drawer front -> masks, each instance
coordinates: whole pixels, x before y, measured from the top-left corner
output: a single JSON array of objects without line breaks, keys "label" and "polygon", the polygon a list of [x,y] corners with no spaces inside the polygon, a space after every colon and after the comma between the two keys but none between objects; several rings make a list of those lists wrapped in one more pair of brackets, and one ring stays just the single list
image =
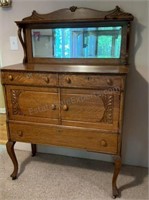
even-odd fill
[{"label": "drawer front", "polygon": [[2,72],[2,82],[3,84],[20,85],[27,85],[48,86],[57,86],[58,84],[58,75],[56,74],[40,73],[21,72]]},{"label": "drawer front", "polygon": [[9,123],[10,137],[11,141],[17,141],[33,143],[40,144],[46,144],[60,146],[76,148],[84,149],[88,151],[99,152],[116,154],[117,153],[118,139],[118,134],[102,133],[98,131],[86,129],[73,128],[60,126],[38,125],[25,124]]},{"label": "drawer front", "polygon": [[9,119],[25,121],[40,122],[44,122],[58,124],[59,116],[59,96],[56,88],[47,88],[24,86],[15,86],[7,85],[6,88],[7,104],[9,116]]},{"label": "drawer front", "polygon": [[59,82],[60,86],[65,87],[71,87],[88,88],[104,88],[111,87],[116,89],[114,90],[120,90],[124,89],[124,77],[122,76],[110,76],[92,75],[60,75],[59,80]]}]

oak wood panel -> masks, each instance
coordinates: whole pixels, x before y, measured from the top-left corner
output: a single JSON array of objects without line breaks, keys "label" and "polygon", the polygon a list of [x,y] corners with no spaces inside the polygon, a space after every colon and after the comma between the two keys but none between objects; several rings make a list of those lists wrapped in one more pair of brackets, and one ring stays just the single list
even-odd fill
[{"label": "oak wood panel", "polygon": [[111,76],[93,75],[77,75],[79,74],[74,75],[64,74],[59,76],[59,82],[60,86],[65,87],[72,87],[89,88],[106,88],[111,87],[116,89],[123,90],[124,88],[124,77],[116,76]]},{"label": "oak wood panel", "polygon": [[58,124],[59,116],[59,105],[58,100],[59,102],[59,96],[56,88],[42,88],[22,86],[7,86],[6,89],[7,99],[8,103],[9,119],[22,120],[30,121],[43,122]]},{"label": "oak wood panel", "polygon": [[83,129],[74,128],[59,126],[40,125],[32,126],[34,125],[25,124],[9,123],[10,133],[12,142],[13,141],[17,141],[34,143],[39,144],[48,144],[52,145],[70,147],[84,149],[90,151],[91,151],[116,154],[117,152],[117,140],[118,136],[117,134],[103,133],[98,131]]},{"label": "oak wood panel", "polygon": [[3,73],[2,74],[2,82],[3,84],[20,85],[43,86],[54,86],[58,85],[58,76],[57,74],[41,73],[21,72],[9,72],[11,71]]},{"label": "oak wood panel", "polygon": [[119,129],[119,124],[120,102],[120,92],[111,92],[99,90],[91,90],[75,89],[77,90],[69,89],[64,89],[61,93],[61,113],[62,123],[63,125],[74,126],[75,126],[104,129],[114,131],[118,131]]}]

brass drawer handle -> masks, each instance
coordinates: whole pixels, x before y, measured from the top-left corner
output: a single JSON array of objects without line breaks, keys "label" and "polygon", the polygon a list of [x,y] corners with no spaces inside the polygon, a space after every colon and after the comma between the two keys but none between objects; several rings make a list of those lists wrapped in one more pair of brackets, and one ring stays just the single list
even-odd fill
[{"label": "brass drawer handle", "polygon": [[23,135],[23,131],[18,131],[18,134],[21,138]]},{"label": "brass drawer handle", "polygon": [[113,85],[113,80],[111,79],[107,79],[107,84],[111,86]]},{"label": "brass drawer handle", "polygon": [[50,81],[49,77],[46,77],[45,80],[46,83],[48,84]]},{"label": "brass drawer handle", "polygon": [[11,80],[13,80],[13,76],[11,75],[8,76],[9,80],[13,81]]},{"label": "brass drawer handle", "polygon": [[71,79],[68,77],[65,79],[68,84],[72,83],[71,82]]},{"label": "brass drawer handle", "polygon": [[102,147],[106,147],[107,145],[106,139],[105,141],[103,138],[103,141],[102,139],[100,143]]},{"label": "brass drawer handle", "polygon": [[63,108],[64,111],[68,111],[68,106],[66,105],[64,105]]},{"label": "brass drawer handle", "polygon": [[56,110],[56,105],[54,104],[52,104],[51,107],[52,110]]}]

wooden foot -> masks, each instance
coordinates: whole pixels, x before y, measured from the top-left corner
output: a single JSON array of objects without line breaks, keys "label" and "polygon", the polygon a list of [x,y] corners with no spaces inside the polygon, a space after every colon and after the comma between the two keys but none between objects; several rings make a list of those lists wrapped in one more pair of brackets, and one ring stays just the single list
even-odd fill
[{"label": "wooden foot", "polygon": [[119,193],[116,182],[117,180],[117,178],[121,168],[121,157],[119,156],[115,156],[117,157],[114,157],[115,166],[112,182],[112,193],[113,191],[112,196],[115,200],[116,197],[119,197],[120,194]]},{"label": "wooden foot", "polygon": [[14,146],[16,142],[8,141],[6,144],[7,151],[12,161],[14,166],[14,170],[12,174],[11,173],[12,180],[15,180],[17,178],[18,172],[18,164],[16,156],[14,150]]},{"label": "wooden foot", "polygon": [[34,157],[36,155],[37,149],[36,144],[31,144],[32,153],[32,157]]}]

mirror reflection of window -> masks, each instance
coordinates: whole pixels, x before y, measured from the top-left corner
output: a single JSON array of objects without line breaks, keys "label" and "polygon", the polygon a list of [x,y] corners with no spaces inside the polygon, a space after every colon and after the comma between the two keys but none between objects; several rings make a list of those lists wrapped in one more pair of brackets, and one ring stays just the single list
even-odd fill
[{"label": "mirror reflection of window", "polygon": [[33,53],[33,57],[37,57],[60,58],[120,58],[121,45],[121,41],[122,27],[120,26],[115,26],[113,27],[98,27],[76,28],[67,28],[45,29],[38,29],[40,30],[34,29],[32,31],[32,39]]},{"label": "mirror reflection of window", "polygon": [[32,43],[33,53],[33,57],[44,57],[46,58],[53,57],[53,42],[52,29],[36,29],[32,30]]}]

